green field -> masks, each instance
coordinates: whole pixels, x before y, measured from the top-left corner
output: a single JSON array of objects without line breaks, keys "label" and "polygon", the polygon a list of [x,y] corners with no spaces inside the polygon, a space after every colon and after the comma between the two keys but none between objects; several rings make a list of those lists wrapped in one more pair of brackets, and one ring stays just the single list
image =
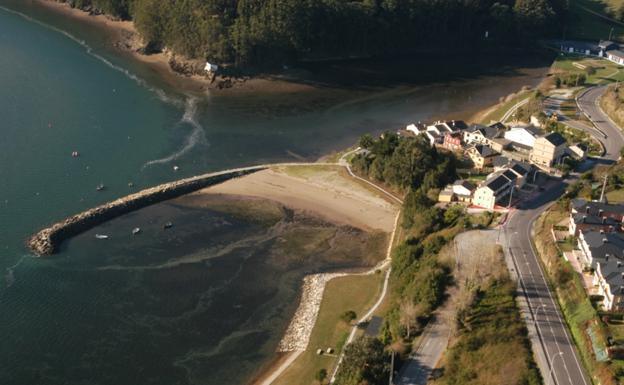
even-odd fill
[{"label": "green field", "polygon": [[327,284],[316,323],[312,332],[307,350],[300,356],[293,363],[273,384],[278,385],[289,385],[294,384],[305,385],[318,383],[315,379],[315,374],[321,369],[326,369],[328,373],[332,372],[336,359],[336,355],[317,355],[316,350],[330,347],[339,352],[347,337],[351,327],[339,318],[345,311],[352,310],[356,312],[358,318],[362,316],[375,302],[381,291],[384,273],[370,275],[341,277],[332,280]]},{"label": "green field", "polygon": [[[617,81],[624,81],[624,67],[618,65],[605,59],[596,58],[592,58],[580,55],[564,54],[560,54],[555,60],[551,67],[556,72],[581,73],[587,75],[586,84],[600,84],[609,83]],[[589,75],[584,67],[586,68],[591,66],[597,71],[593,74]]]}]

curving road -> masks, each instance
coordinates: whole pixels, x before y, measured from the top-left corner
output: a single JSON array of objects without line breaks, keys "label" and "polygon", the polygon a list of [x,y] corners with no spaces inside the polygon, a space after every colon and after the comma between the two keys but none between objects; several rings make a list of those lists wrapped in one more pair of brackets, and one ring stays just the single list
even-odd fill
[{"label": "curving road", "polygon": [[[611,160],[617,160],[620,156],[620,151],[624,144],[624,135],[617,125],[603,112],[599,105],[599,99],[606,90],[607,86],[599,86],[589,88],[578,95],[576,100],[579,108],[589,120],[591,120],[596,128],[586,132],[594,136],[604,144],[606,152],[604,158]],[[600,134],[596,134],[597,130]]]}]

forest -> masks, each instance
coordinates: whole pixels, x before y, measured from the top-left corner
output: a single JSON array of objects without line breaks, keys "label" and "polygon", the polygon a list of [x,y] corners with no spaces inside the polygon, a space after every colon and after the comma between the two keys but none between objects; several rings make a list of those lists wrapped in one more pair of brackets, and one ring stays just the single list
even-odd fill
[{"label": "forest", "polygon": [[537,38],[556,35],[561,27],[567,11],[565,0],[275,0],[60,0],[68,3],[73,7],[106,14],[113,18],[133,21],[146,42],[148,51],[157,51],[165,47],[190,58],[205,58],[212,62],[241,66],[275,66],[303,60],[323,60],[327,59],[410,53],[419,50],[440,50],[467,49],[483,46],[503,46],[515,48],[527,46]]}]

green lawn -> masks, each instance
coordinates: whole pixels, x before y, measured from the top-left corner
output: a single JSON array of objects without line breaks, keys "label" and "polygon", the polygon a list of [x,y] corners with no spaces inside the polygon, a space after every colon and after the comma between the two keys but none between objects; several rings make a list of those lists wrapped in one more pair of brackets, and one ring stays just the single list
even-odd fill
[{"label": "green lawn", "polygon": [[345,311],[352,310],[356,312],[358,318],[362,316],[375,302],[381,290],[384,273],[365,276],[352,276],[337,278],[327,284],[317,320],[311,336],[308,348],[273,384],[278,385],[309,385],[316,384],[315,375],[320,369],[325,368],[328,373],[332,372],[336,359],[336,355],[317,355],[316,350],[320,348],[324,350],[331,346],[336,352],[340,350],[346,339],[351,327],[343,322],[340,317]]},{"label": "green lawn", "polygon": [[618,65],[605,59],[597,58],[592,58],[580,55],[562,54],[556,58],[551,67],[552,69],[571,73],[582,73],[587,75],[587,72],[581,67],[588,67],[590,66],[596,69],[595,74],[587,76],[586,84],[601,84],[624,80],[624,67]]}]

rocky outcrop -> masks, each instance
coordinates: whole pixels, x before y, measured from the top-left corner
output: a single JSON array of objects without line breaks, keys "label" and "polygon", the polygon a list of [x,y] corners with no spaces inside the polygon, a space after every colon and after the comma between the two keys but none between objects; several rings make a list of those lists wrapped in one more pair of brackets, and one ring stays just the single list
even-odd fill
[{"label": "rocky outcrop", "polygon": [[150,205],[181,196],[224,181],[252,173],[267,168],[262,166],[224,171],[202,175],[164,184],[144,190],[96,207],[70,217],[36,233],[27,242],[28,247],[37,255],[41,256],[54,254],[63,241],[98,225],[106,221]]}]

